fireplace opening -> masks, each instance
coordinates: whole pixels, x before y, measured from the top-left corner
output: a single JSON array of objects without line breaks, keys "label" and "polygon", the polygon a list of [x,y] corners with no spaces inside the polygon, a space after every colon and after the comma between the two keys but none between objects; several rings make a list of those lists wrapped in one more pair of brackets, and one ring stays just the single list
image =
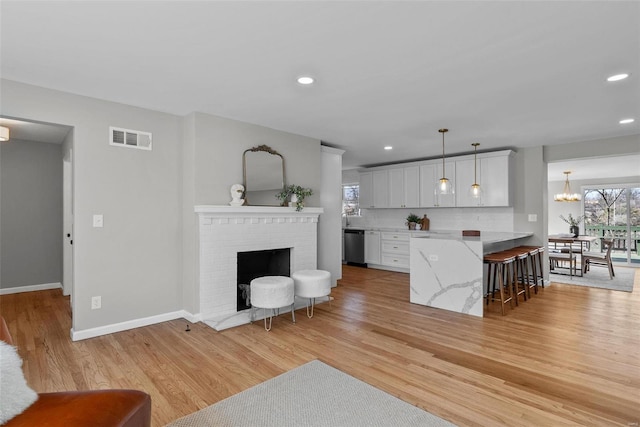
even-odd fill
[{"label": "fireplace opening", "polygon": [[242,252],[237,252],[237,311],[245,310],[251,307],[250,302],[249,286],[251,281],[256,278],[266,276],[290,276],[290,248],[276,249]]}]

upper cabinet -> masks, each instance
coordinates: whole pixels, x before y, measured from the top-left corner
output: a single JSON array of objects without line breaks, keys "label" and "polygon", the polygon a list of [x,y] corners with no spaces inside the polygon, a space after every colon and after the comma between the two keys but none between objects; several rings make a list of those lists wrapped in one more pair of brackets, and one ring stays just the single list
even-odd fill
[{"label": "upper cabinet", "polygon": [[394,208],[406,208],[419,207],[419,170],[418,166],[410,166],[412,167],[396,168],[388,170],[389,190],[389,207]]},{"label": "upper cabinet", "polygon": [[380,171],[374,171],[372,179],[373,179],[373,207],[378,208],[385,208],[389,207],[389,193],[388,170],[382,170]]},{"label": "upper cabinet", "polygon": [[455,194],[443,195],[437,195],[437,188],[438,182],[443,176],[455,182],[455,176],[456,164],[452,161],[446,161],[444,165],[445,169],[443,174],[442,162],[436,162],[420,165],[420,207],[454,207],[456,202],[455,198]]},{"label": "upper cabinet", "polygon": [[359,203],[361,208],[385,208],[389,207],[389,185],[388,170],[377,170],[370,172],[364,172],[360,173]]},{"label": "upper cabinet", "polygon": [[481,186],[482,190],[482,206],[511,206],[512,202],[513,187],[510,185],[512,173],[513,175],[511,164],[513,160],[513,154],[502,156],[481,158],[482,180]]},{"label": "upper cabinet", "polygon": [[[510,175],[512,171],[513,151],[506,150],[497,152],[481,153],[477,155],[477,183],[481,186],[482,194],[480,199],[472,198],[468,190],[474,182],[474,158],[470,155],[446,158],[444,168],[441,160],[431,160],[400,165],[394,165],[366,170],[360,173],[360,207],[365,208],[467,207],[505,207],[511,205]],[[455,193],[447,195],[437,195],[436,189],[438,181],[443,176],[453,181]]]},{"label": "upper cabinet", "polygon": [[[504,155],[484,157],[489,153],[478,156],[476,166],[473,158],[460,160],[456,160],[456,207],[475,207],[479,206],[488,207],[504,207],[510,205],[509,175],[511,167],[511,155],[506,151]],[[474,167],[477,167],[475,174],[477,181],[481,189],[481,196],[477,198],[472,197],[469,190],[474,181]]]},{"label": "upper cabinet", "polygon": [[362,208],[373,208],[373,183],[372,172],[361,172],[359,175],[359,206]]}]

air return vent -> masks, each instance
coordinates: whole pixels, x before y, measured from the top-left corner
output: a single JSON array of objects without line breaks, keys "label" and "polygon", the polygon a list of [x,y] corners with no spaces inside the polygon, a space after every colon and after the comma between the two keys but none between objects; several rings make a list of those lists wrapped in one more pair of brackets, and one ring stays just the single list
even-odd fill
[{"label": "air return vent", "polygon": [[152,133],[121,128],[110,127],[109,130],[110,133],[109,140],[110,145],[147,150],[152,150]]}]

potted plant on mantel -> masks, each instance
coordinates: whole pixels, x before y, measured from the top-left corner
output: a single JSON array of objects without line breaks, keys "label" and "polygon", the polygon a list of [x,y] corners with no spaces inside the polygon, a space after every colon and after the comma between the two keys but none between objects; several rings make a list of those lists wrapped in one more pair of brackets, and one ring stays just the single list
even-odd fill
[{"label": "potted plant on mantel", "polygon": [[407,221],[408,228],[411,230],[415,230],[416,226],[417,223],[420,222],[420,217],[412,213],[410,213],[406,219]]},{"label": "potted plant on mantel", "polygon": [[577,237],[579,234],[579,224],[583,221],[585,217],[584,215],[580,216],[574,218],[570,212],[566,218],[562,215],[559,216],[563,221],[570,225],[570,233],[574,236],[572,237]]},{"label": "potted plant on mantel", "polygon": [[285,187],[284,187],[282,191],[276,194],[276,198],[277,198],[281,201],[281,205],[284,206],[287,204],[287,200],[289,199],[289,206],[296,205],[296,211],[301,211],[304,206],[304,199],[312,195],[313,191],[309,188],[305,188],[298,185],[290,185]]}]

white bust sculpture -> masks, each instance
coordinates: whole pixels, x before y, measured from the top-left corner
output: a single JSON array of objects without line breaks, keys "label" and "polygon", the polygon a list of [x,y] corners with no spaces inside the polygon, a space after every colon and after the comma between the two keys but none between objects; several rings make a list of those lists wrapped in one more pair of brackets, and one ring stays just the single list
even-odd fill
[{"label": "white bust sculpture", "polygon": [[244,192],[244,186],[240,184],[233,184],[230,189],[230,193],[232,199],[229,204],[232,206],[241,206],[244,204],[244,200],[242,196]]}]

